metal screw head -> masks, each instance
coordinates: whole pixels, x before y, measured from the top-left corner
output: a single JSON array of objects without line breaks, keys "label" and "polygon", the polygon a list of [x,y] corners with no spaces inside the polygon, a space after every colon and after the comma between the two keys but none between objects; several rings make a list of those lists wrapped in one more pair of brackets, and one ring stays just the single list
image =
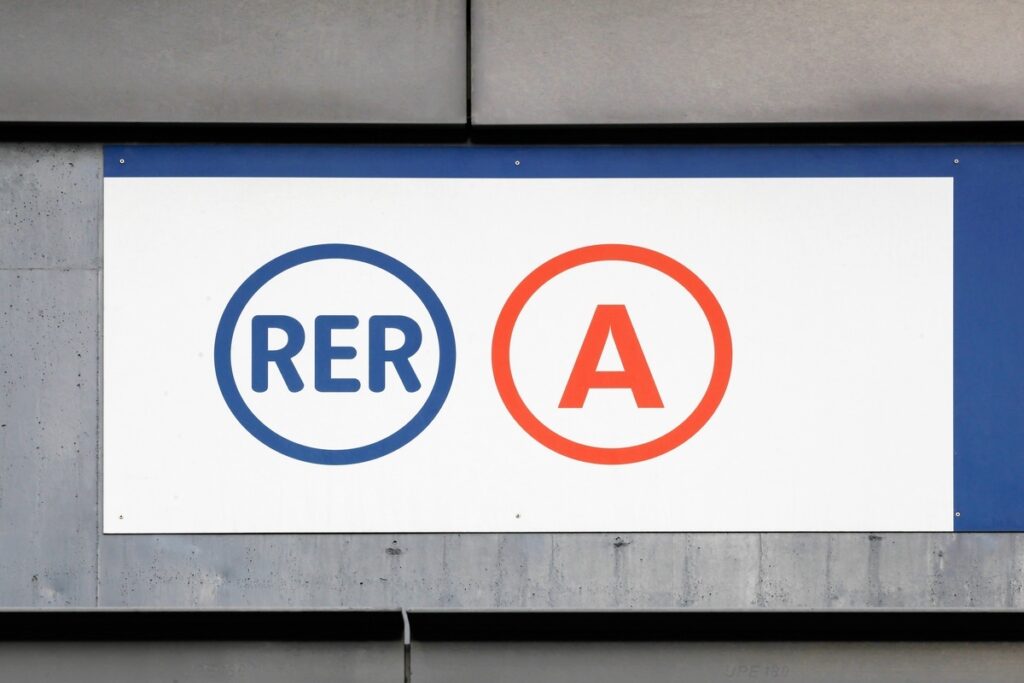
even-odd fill
[{"label": "metal screw head", "polygon": [[125,164],[125,159],[121,158],[120,160],[119,158],[119,164]]},{"label": "metal screw head", "polygon": [[956,157],[953,161],[954,164],[959,164],[960,162],[961,161],[957,158]]},{"label": "metal screw head", "polygon": [[521,165],[519,160],[515,160],[514,164],[517,166]]},{"label": "metal screw head", "polygon": [[961,515],[961,513],[959,512],[955,512],[955,517],[960,517]]}]

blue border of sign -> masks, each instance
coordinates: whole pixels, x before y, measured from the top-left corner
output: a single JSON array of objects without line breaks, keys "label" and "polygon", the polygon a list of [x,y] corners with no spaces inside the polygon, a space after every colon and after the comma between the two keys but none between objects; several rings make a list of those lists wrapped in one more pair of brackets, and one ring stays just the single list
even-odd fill
[{"label": "blue border of sign", "polygon": [[[265,445],[285,455],[306,462],[329,465],[355,464],[379,458],[402,447],[422,432],[436,416],[446,399],[453,381],[456,359],[455,337],[448,314],[436,294],[423,279],[410,268],[394,258],[373,249],[349,244],[319,244],[294,250],[277,257],[259,268],[243,282],[230,299],[223,312],[216,332],[214,358],[217,382],[228,407],[246,430]],[[296,266],[322,259],[341,259],[358,261],[381,269],[396,277],[414,292],[427,309],[437,333],[439,346],[439,363],[435,382],[427,398],[417,413],[404,425],[393,433],[373,443],[348,449],[324,449],[301,444],[280,435],[265,424],[253,413],[238,390],[231,363],[232,340],[239,319],[246,305],[261,287],[276,276]]]},{"label": "blue border of sign", "polygon": [[581,147],[365,146],[293,145],[124,145],[105,148],[106,177],[394,177],[417,178],[456,177],[505,178],[714,177],[954,177],[954,441],[955,531],[1024,531],[1024,306],[1019,298],[1024,289],[1024,145],[994,145],[631,146]]}]

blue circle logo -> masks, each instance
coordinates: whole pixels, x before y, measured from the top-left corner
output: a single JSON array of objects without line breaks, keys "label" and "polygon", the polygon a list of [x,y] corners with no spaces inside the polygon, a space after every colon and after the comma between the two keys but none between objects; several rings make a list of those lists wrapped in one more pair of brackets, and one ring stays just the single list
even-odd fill
[{"label": "blue circle logo", "polygon": [[[215,371],[220,390],[230,410],[246,430],[265,445],[289,457],[312,463],[332,465],[354,464],[379,458],[401,448],[417,436],[433,421],[447,397],[453,381],[456,357],[455,338],[448,314],[437,295],[419,275],[403,263],[381,252],[364,247],[346,244],[322,244],[302,248],[283,254],[262,266],[246,279],[230,299],[221,317],[216,334],[214,354]],[[262,422],[247,404],[237,386],[231,360],[232,344],[236,327],[247,304],[260,289],[273,278],[290,269],[310,262],[327,259],[338,259],[354,261],[374,266],[397,278],[417,296],[429,314],[438,337],[439,359],[436,380],[426,400],[415,415],[399,429],[375,442],[353,448],[331,449],[308,446],[286,438]]]}]

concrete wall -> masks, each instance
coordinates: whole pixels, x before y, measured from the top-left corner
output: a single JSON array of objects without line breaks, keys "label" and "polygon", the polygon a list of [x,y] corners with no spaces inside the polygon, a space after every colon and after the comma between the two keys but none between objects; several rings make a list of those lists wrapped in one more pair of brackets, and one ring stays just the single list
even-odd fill
[{"label": "concrete wall", "polygon": [[[665,534],[104,536],[98,532],[101,500],[99,377],[102,194],[100,145],[32,144],[0,144],[0,606],[109,606],[616,607],[1024,607],[1024,537],[1016,534]],[[949,118],[1022,118],[1021,3],[935,3],[955,13],[930,12],[931,3],[837,4],[767,3],[531,3],[482,0],[473,4],[474,110],[478,122],[770,120]],[[97,2],[106,20],[58,11],[49,3],[4,3],[0,11],[0,120],[268,120],[464,122],[464,80],[450,80],[465,63],[458,58],[435,70],[433,57],[466,48],[456,24],[466,19],[460,2],[392,3],[335,54],[327,37],[308,54],[288,53],[274,31],[295,16],[274,3],[249,3],[265,16],[263,62],[247,63],[238,82],[252,84],[225,97],[198,97],[205,87],[175,89],[181,73],[139,70],[126,80],[81,72],[80,58],[119,67],[129,53],[106,54],[101,46],[110,32],[131,33],[136,19],[148,25],[130,47],[140,54],[164,44],[146,12],[170,12],[173,4]],[[744,97],[718,102],[710,81],[741,82],[742,65],[714,57],[694,68],[673,26],[714,33],[737,13],[756,37],[752,5],[774,7],[767,25],[814,33],[817,41],[794,41],[791,34],[752,42],[750,56],[757,64],[803,54],[817,65],[804,91],[801,70],[768,70],[748,80]],[[867,41],[874,25],[867,7],[880,10],[884,26],[939,62],[895,73],[884,65],[902,63],[903,48],[880,62],[854,56],[857,35]],[[277,99],[293,75],[264,68],[265,64],[331,56],[359,66],[348,73],[314,69],[306,86],[319,81],[317,106],[306,109],[302,97]],[[842,95],[847,89],[826,83],[849,80],[832,55],[858,73],[858,98],[874,83],[890,105],[864,109]],[[919,82],[928,72],[948,106],[901,88],[898,75]],[[336,18],[334,7],[371,11],[369,5],[345,3],[315,6],[323,14],[303,18],[309,31]],[[163,63],[195,69],[196,44],[166,55]],[[698,99],[685,98],[685,84],[700,75],[708,79]],[[216,45],[236,29],[225,24],[202,39]],[[968,38],[945,49],[935,42],[950,32]],[[62,58],[53,64],[40,62],[50,44]],[[221,68],[213,82],[231,82],[237,71]],[[68,27],[78,21],[96,30],[76,36]],[[242,6],[219,3],[215,17]],[[172,33],[189,23],[161,23]],[[659,64],[658,89],[649,66]],[[395,58],[405,66],[386,73]],[[830,34],[842,49],[829,51]],[[947,56],[959,46],[962,60]]]},{"label": "concrete wall", "polygon": [[74,2],[0,2],[0,121],[391,123],[446,124],[465,122],[466,7],[464,0],[345,0],[289,2],[280,0],[91,0]]},{"label": "concrete wall", "polygon": [[288,535],[104,536],[98,533],[101,482],[98,476],[99,392],[98,372],[101,200],[100,145],[0,144],[0,332],[0,605],[149,606],[574,607],[1024,607],[1024,536],[1013,534],[654,534]]},{"label": "concrete wall", "polygon": [[115,642],[28,642],[0,643],[0,663],[6,680],[24,683],[66,681],[81,683],[162,683],[184,681],[191,683],[279,683],[283,681],[301,681],[305,683],[375,683],[404,680],[402,643],[272,642]]},{"label": "concrete wall", "polygon": [[[476,124],[1024,120],[1024,1],[1005,0],[474,0],[472,7],[472,119]],[[342,0],[290,3],[279,0],[94,0],[72,3],[45,1],[0,4],[0,121],[460,123],[466,122],[467,0]]]},{"label": "concrete wall", "polygon": [[854,683],[899,681],[903,683],[1018,683],[1024,656],[1016,643],[829,643],[825,648],[819,643],[690,643],[573,643],[570,648],[563,643],[427,643],[418,643],[413,647],[412,669],[418,681],[437,683],[486,680],[492,683],[514,683],[525,680],[534,683],[617,683],[624,681],[699,681],[703,683],[731,683],[737,680],[784,680],[788,683]]},{"label": "concrete wall", "polygon": [[474,0],[472,13],[473,121],[479,124],[548,124],[1024,120],[1024,3],[1017,0],[706,0]]}]

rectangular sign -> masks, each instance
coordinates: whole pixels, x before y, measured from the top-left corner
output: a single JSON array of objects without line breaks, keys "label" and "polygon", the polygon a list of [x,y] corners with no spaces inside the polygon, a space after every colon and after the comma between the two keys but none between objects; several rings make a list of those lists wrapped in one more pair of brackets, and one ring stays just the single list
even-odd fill
[{"label": "rectangular sign", "polygon": [[1021,155],[1014,147],[646,148],[493,148],[128,146],[107,148],[104,209],[104,531],[110,533],[650,531],[929,531],[1024,528],[1020,491],[1022,427],[998,422],[1007,409],[996,398],[1020,402],[1018,346],[1004,345],[1022,334],[1021,313],[999,320],[1001,285],[1022,280],[1015,254],[1022,254],[1020,171],[998,173]]}]

